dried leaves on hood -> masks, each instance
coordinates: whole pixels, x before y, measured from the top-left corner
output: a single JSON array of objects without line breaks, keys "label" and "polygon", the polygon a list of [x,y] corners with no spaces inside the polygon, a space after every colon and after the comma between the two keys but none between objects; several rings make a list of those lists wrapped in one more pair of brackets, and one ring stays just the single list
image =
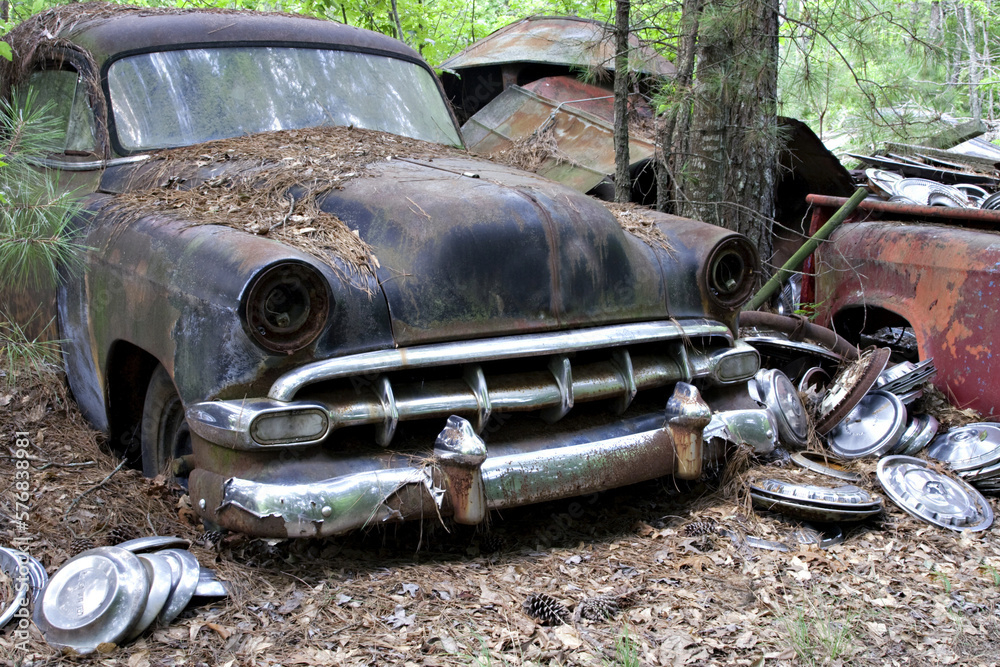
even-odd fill
[{"label": "dried leaves on hood", "polygon": [[151,213],[179,216],[192,225],[222,225],[281,241],[327,261],[332,254],[353,271],[374,276],[379,264],[370,247],[340,219],[321,208],[323,197],[349,180],[364,176],[369,165],[398,157],[427,158],[465,154],[459,150],[383,132],[349,127],[323,127],[263,133],[156,152],[135,174],[123,193],[108,203],[106,209],[122,226]]}]

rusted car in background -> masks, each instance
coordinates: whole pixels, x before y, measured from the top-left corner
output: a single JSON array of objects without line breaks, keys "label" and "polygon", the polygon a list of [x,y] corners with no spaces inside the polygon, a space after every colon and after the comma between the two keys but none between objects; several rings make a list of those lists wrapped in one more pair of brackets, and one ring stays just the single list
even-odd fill
[{"label": "rusted car in background", "polygon": [[38,300],[57,313],[69,385],[85,416],[118,446],[139,433],[143,469],[149,476],[168,471],[183,481],[200,516],[211,525],[271,537],[325,536],[394,520],[447,516],[474,525],[490,510],[586,493],[665,475],[697,479],[707,457],[701,436],[709,411],[700,394],[742,385],[759,369],[759,354],[736,337],[738,311],[755,285],[758,258],[746,238],[709,225],[653,213],[622,217],[591,198],[538,176],[469,156],[434,73],[414,51],[385,36],[319,20],[244,12],[128,8],[92,3],[54,8],[23,23],[8,36],[16,61],[3,69],[5,94],[28,84],[54,106],[66,129],[65,146],[38,164],[86,194],[73,225],[86,250],[82,274],[67,274],[54,298]]},{"label": "rusted car in background", "polygon": [[[1000,322],[1000,211],[898,203],[870,198],[816,251],[813,264],[807,266],[801,301],[816,304],[818,322],[828,324],[851,342],[893,347],[901,359],[913,361],[933,359],[938,372],[933,382],[960,408],[970,407],[986,415],[1000,415],[1000,356],[996,349]],[[844,202],[843,198],[811,195],[813,232],[820,227]]]}]

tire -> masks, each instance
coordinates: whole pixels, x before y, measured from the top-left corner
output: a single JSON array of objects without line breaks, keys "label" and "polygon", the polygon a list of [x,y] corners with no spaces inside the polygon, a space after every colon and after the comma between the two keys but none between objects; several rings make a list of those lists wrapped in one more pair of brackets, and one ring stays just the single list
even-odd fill
[{"label": "tire", "polygon": [[148,385],[144,403],[141,431],[142,464],[143,474],[148,477],[154,477],[163,473],[171,474],[171,464],[174,459],[192,453],[190,433],[184,414],[184,407],[169,375],[161,365],[157,365]]}]

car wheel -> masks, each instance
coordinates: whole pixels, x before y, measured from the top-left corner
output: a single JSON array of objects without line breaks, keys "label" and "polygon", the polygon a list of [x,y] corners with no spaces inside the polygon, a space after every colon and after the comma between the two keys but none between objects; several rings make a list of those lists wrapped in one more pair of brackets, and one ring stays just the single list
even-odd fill
[{"label": "car wheel", "polygon": [[184,414],[184,407],[169,375],[162,366],[158,365],[150,380],[145,397],[141,430],[142,446],[142,462],[143,474],[148,477],[154,477],[165,472],[169,472],[173,459],[192,453],[190,432]]}]

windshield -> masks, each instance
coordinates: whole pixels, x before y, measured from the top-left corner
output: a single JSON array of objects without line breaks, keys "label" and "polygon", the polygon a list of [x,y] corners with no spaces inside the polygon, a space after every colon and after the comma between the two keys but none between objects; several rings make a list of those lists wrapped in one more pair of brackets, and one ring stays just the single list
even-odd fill
[{"label": "windshield", "polygon": [[320,126],[351,126],[382,131],[443,144],[462,145],[432,74],[413,62],[368,53],[302,48],[252,46],[244,47],[205,48],[138,54],[115,61],[107,72],[112,110],[119,143],[127,152],[192,145],[208,141],[270,131]]}]

